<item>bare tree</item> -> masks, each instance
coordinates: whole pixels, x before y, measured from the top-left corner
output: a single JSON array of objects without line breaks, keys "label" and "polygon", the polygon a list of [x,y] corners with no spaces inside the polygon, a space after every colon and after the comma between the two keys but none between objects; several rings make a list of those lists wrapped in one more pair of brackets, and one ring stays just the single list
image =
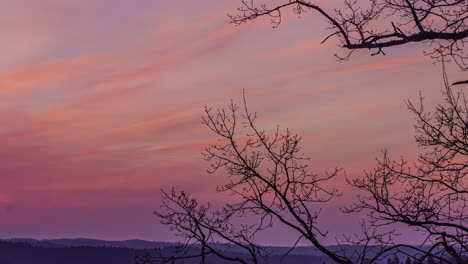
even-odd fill
[{"label": "bare tree", "polygon": [[[168,194],[164,191],[162,209],[155,213],[162,219],[162,223],[167,225],[188,240],[183,244],[190,244],[192,239],[208,251],[200,254],[214,254],[224,259],[229,259],[220,250],[209,246],[210,243],[226,243],[244,248],[250,260],[230,259],[242,263],[260,263],[259,257],[264,259],[261,248],[255,244],[255,235],[263,230],[272,227],[274,223],[285,225],[298,234],[298,240],[308,241],[337,263],[353,263],[346,256],[328,249],[321,241],[327,234],[317,226],[317,222],[320,212],[321,205],[340,195],[336,189],[327,189],[322,184],[340,174],[340,169],[336,168],[322,176],[309,172],[307,160],[300,150],[301,137],[286,130],[281,132],[277,126],[271,137],[255,126],[256,114],[249,112],[244,100],[243,116],[239,117],[238,113],[239,107],[232,102],[227,109],[218,109],[214,114],[211,108],[206,108],[206,115],[203,119],[205,125],[221,138],[219,143],[206,148],[204,153],[205,159],[211,162],[210,174],[222,169],[228,174],[229,182],[219,187],[218,191],[227,192],[235,196],[238,202],[227,204],[221,209],[208,213],[209,205],[199,206],[196,200],[189,199],[185,193],[172,192]],[[243,224],[236,228],[236,223],[244,223],[250,219],[256,219],[255,223],[249,225]]]},{"label": "bare tree", "polygon": [[[349,184],[361,191],[356,203],[344,209],[345,213],[367,212],[369,218],[361,224],[362,234],[344,234],[345,242],[361,246],[351,253],[343,247],[333,251],[322,242],[328,232],[320,228],[318,220],[322,206],[340,194],[338,190],[325,188],[326,182],[341,174],[339,167],[320,175],[309,172],[308,161],[300,149],[301,137],[287,130],[282,131],[278,128],[269,135],[256,127],[256,113],[249,112],[244,98],[244,106],[239,115],[239,106],[231,102],[227,109],[205,109],[204,124],[219,137],[219,142],[205,149],[204,158],[211,163],[210,173],[225,172],[229,179],[227,183],[218,187],[218,191],[232,194],[238,201],[219,207],[199,203],[187,193],[174,190],[163,192],[163,206],[155,213],[163,223],[185,240],[179,246],[147,260],[174,264],[177,260],[196,259],[205,264],[210,257],[238,263],[268,263],[268,252],[257,243],[257,234],[278,224],[285,226],[297,234],[297,240],[292,249],[301,241],[310,243],[336,263],[376,264],[396,252],[406,254],[411,249],[411,257],[420,262],[437,259],[442,263],[465,263],[468,250],[466,177],[468,164],[468,105],[463,91],[454,92],[448,83],[444,70],[444,101],[432,114],[424,109],[422,96],[419,107],[407,100],[407,106],[416,116],[416,142],[431,151],[419,156],[419,161],[412,165],[403,158],[397,161],[391,160],[385,150],[382,159],[378,159],[376,168],[358,179],[347,179]],[[331,34],[325,38],[338,37],[343,47],[351,51],[341,59],[347,59],[357,49],[374,49],[373,55],[384,54],[384,48],[415,42],[429,42],[433,48],[427,54],[444,62],[449,55],[463,70],[467,69],[464,47],[468,33],[466,22],[468,10],[465,0],[370,0],[367,8],[361,8],[356,1],[344,1],[346,8],[332,13],[309,1],[288,1],[270,7],[263,3],[244,0],[238,14],[230,16],[233,23],[239,24],[264,16],[269,16],[275,28],[280,24],[282,11],[290,6],[298,16],[308,11],[316,11],[330,23]],[[419,246],[395,241],[396,231],[385,227],[401,224],[414,228],[426,239]],[[390,25],[387,29],[378,28],[377,23]],[[234,254],[227,249],[234,248],[242,253]],[[454,84],[464,84],[466,80]]]},{"label": "bare tree", "polygon": [[[245,264],[251,263],[255,264],[260,263],[266,263],[267,258],[260,246],[254,243],[256,233],[266,228],[264,220],[257,224],[243,224],[236,226],[233,220],[238,212],[232,211],[230,207],[219,210],[211,210],[210,204],[201,204],[187,193],[183,191],[177,191],[173,189],[169,192],[163,191],[161,209],[154,213],[160,218],[162,224],[167,225],[179,236],[183,238],[183,243],[169,251],[166,249],[158,251],[159,255],[151,258],[149,263],[153,261],[161,263],[171,263],[176,260],[195,259],[200,259],[200,263],[205,264],[207,257],[213,256],[223,260]],[[241,254],[232,255],[228,250],[234,246]]]},{"label": "bare tree", "polygon": [[[358,242],[359,246],[353,252],[343,247],[333,250],[323,244],[323,239],[327,236],[327,232],[319,227],[318,220],[322,205],[340,194],[336,189],[323,187],[329,180],[340,175],[341,169],[337,168],[320,176],[309,171],[308,160],[301,152],[300,146],[301,138],[288,130],[282,131],[277,127],[271,136],[256,127],[256,114],[249,112],[244,98],[243,115],[239,117],[239,107],[231,102],[227,109],[218,109],[215,113],[211,108],[206,108],[206,115],[203,119],[205,125],[219,136],[219,143],[205,149],[204,156],[211,164],[210,174],[222,170],[228,174],[229,181],[217,189],[221,192],[227,192],[235,197],[238,202],[227,204],[220,209],[214,209],[208,204],[204,206],[184,192],[163,192],[162,208],[155,212],[162,224],[167,225],[185,240],[177,252],[172,252],[167,256],[159,256],[158,260],[163,263],[190,258],[201,258],[201,263],[209,255],[225,260],[241,263],[266,263],[268,253],[255,242],[257,234],[278,224],[284,225],[297,234],[297,240],[291,250],[301,241],[311,244],[336,263],[375,263],[386,258],[395,247],[389,244],[387,239],[392,233],[371,232],[363,225],[365,237]],[[235,257],[223,248],[219,248],[214,244],[237,247],[242,250],[244,257]],[[198,253],[194,254],[194,247],[198,249]],[[244,224],[253,219],[254,223]]]},{"label": "bare tree", "polygon": [[[257,234],[278,224],[284,225],[297,234],[298,239],[291,249],[300,241],[305,241],[314,246],[336,263],[378,263],[396,252],[406,254],[420,262],[437,259],[442,263],[466,263],[468,251],[467,208],[468,191],[466,184],[468,161],[468,103],[462,90],[455,92],[450,86],[444,73],[445,88],[444,95],[445,101],[437,106],[435,112],[428,112],[423,108],[423,97],[418,107],[410,101],[405,102],[416,117],[416,142],[431,151],[420,155],[418,162],[411,165],[405,160],[392,161],[384,150],[384,157],[378,160],[377,167],[362,178],[348,179],[348,183],[360,190],[356,203],[344,209],[345,213],[367,212],[368,218],[362,225],[362,234],[344,234],[346,243],[360,246],[351,252],[342,247],[332,250],[321,242],[328,232],[319,228],[318,221],[321,206],[340,194],[338,190],[324,188],[326,182],[339,175],[341,170],[337,168],[322,176],[309,172],[308,161],[300,151],[301,137],[286,130],[281,132],[278,127],[270,136],[255,126],[256,114],[249,112],[244,99],[243,114],[239,117],[239,107],[231,102],[228,108],[215,111],[207,107],[203,121],[219,138],[219,143],[206,148],[204,153],[206,160],[211,162],[210,174],[222,170],[228,174],[229,181],[217,189],[221,192],[228,192],[239,201],[217,209],[208,204],[201,204],[186,193],[177,191],[163,192],[163,206],[156,213],[163,223],[185,239],[179,248],[166,256],[160,255],[157,259],[162,263],[170,263],[180,259],[197,258],[204,264],[207,256],[213,256],[223,260],[241,263],[268,263],[267,252],[256,242]],[[402,224],[411,227],[425,238],[420,245],[393,241],[398,234],[394,229],[388,229],[396,224]],[[243,252],[235,256],[227,249],[234,247]],[[248,219],[255,221],[247,225]]]},{"label": "bare tree", "polygon": [[270,18],[273,27],[277,27],[282,21],[282,11],[289,9],[299,16],[307,12],[315,12],[324,18],[330,25],[329,29],[331,33],[323,39],[322,43],[332,37],[338,37],[342,47],[348,49],[349,53],[344,56],[336,56],[341,59],[346,61],[355,50],[364,49],[374,50],[372,55],[383,54],[385,48],[402,45],[413,42],[429,42],[432,48],[425,53],[436,59],[442,59],[450,57],[464,70],[468,68],[467,59],[464,48],[468,34],[467,20],[468,16],[467,0],[369,0],[363,4],[364,1],[350,0],[343,0],[343,8],[329,11],[313,1],[297,0],[286,0],[273,2],[256,0],[242,0],[237,13],[229,15],[231,22],[238,25],[251,20],[266,16]]},{"label": "bare tree", "polygon": [[[431,246],[416,254],[421,261],[428,257],[439,259],[441,263],[466,263],[468,255],[468,190],[467,186],[468,164],[468,106],[467,99],[462,90],[456,92],[450,86],[444,73],[445,88],[444,95],[445,102],[437,106],[434,112],[430,112],[424,109],[422,96],[418,107],[410,101],[406,101],[408,108],[415,114],[417,123],[414,127],[416,132],[415,138],[417,143],[430,151],[419,156],[418,162],[412,165],[402,158],[396,161],[389,158],[387,151],[384,151],[383,158],[377,160],[377,167],[362,178],[349,180],[350,184],[362,191],[356,204],[347,208],[347,212],[367,211],[371,226],[376,229],[397,223],[413,227],[424,239],[423,243]],[[411,247],[410,245],[399,245],[387,238],[386,243],[401,249]]]},{"label": "bare tree", "polygon": [[[239,203],[227,205],[229,211],[237,212],[243,215],[250,213],[268,221],[270,226],[276,221],[289,227],[296,232],[300,238],[307,240],[338,263],[349,263],[349,260],[330,251],[319,241],[327,233],[319,229],[317,222],[320,212],[320,205],[329,201],[339,194],[337,190],[324,188],[322,183],[336,177],[341,170],[336,168],[330,172],[326,172],[323,176],[309,172],[307,160],[301,152],[300,145],[301,137],[287,130],[280,131],[278,126],[271,136],[267,135],[265,131],[258,130],[255,123],[257,117],[255,113],[249,113],[244,97],[243,120],[239,120],[237,115],[238,107],[232,102],[227,111],[219,109],[215,114],[211,114],[211,109],[207,109],[204,123],[225,142],[213,145],[205,150],[205,158],[213,163],[210,172],[214,173],[220,169],[224,169],[230,177],[230,181],[219,188],[220,191],[228,192],[238,197]],[[239,138],[236,132],[239,121],[247,130],[243,138]]]}]

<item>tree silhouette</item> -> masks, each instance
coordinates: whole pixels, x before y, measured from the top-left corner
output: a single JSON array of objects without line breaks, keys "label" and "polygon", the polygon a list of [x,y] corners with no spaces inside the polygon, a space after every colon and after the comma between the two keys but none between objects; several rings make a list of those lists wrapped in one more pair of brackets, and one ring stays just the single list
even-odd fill
[{"label": "tree silhouette", "polygon": [[[220,210],[209,212],[210,205],[199,205],[197,201],[191,198],[184,192],[163,192],[163,201],[162,210],[154,212],[161,218],[162,223],[168,225],[186,239],[190,242],[195,241],[208,251],[199,254],[214,254],[223,259],[230,259],[224,253],[217,249],[209,246],[210,243],[232,244],[244,249],[249,259],[231,259],[241,263],[260,263],[259,258],[265,259],[265,255],[255,241],[256,234],[272,226],[275,221],[290,228],[298,234],[299,239],[307,240],[337,263],[352,263],[347,257],[331,251],[320,242],[320,238],[327,233],[316,226],[320,211],[319,205],[327,202],[339,195],[338,190],[325,188],[322,184],[340,174],[340,169],[336,168],[322,176],[309,172],[307,160],[300,150],[301,137],[286,130],[281,132],[278,127],[272,136],[267,136],[266,132],[258,129],[255,124],[256,114],[250,113],[244,100],[243,116],[239,117],[239,107],[232,102],[227,109],[219,109],[213,113],[212,109],[206,108],[203,120],[205,125],[219,137],[219,143],[206,148],[204,153],[205,159],[211,162],[210,174],[222,169],[229,175],[229,181],[217,189],[221,192],[227,192],[236,197],[239,202],[227,204]],[[257,219],[256,223],[235,225],[236,222],[241,223],[253,216]],[[246,128],[243,134],[238,134],[242,128]]]},{"label": "tree silhouette", "polygon": [[[155,212],[163,224],[185,239],[179,250],[168,256],[160,256],[159,261],[166,263],[179,259],[201,258],[203,264],[206,256],[215,256],[221,259],[241,263],[268,263],[268,254],[256,241],[257,234],[278,224],[285,226],[297,234],[297,242],[306,241],[337,263],[378,263],[397,252],[408,255],[407,249],[413,250],[411,257],[420,264],[431,257],[441,263],[465,263],[468,252],[467,209],[468,202],[466,182],[468,167],[468,103],[462,90],[454,92],[444,73],[445,87],[444,95],[445,101],[437,106],[435,112],[427,112],[423,106],[422,96],[419,107],[407,100],[408,109],[416,116],[416,142],[431,151],[420,155],[418,162],[412,165],[403,159],[396,161],[390,160],[386,150],[382,159],[378,159],[377,167],[362,178],[348,179],[348,183],[360,190],[356,203],[344,209],[345,213],[368,212],[368,221],[362,223],[362,233],[352,240],[347,236],[346,242],[360,246],[351,252],[341,247],[337,250],[331,250],[322,243],[328,232],[318,227],[321,206],[340,194],[338,190],[325,188],[327,181],[340,175],[341,169],[336,168],[321,175],[310,172],[307,159],[300,149],[301,137],[287,130],[282,131],[278,128],[270,135],[256,127],[257,114],[249,112],[244,98],[243,114],[239,116],[239,106],[231,102],[227,109],[212,110],[206,107],[203,123],[219,137],[218,143],[206,148],[204,153],[205,159],[211,163],[210,174],[221,170],[228,174],[228,181],[217,189],[221,192],[227,192],[235,197],[236,202],[226,204],[222,209],[216,209],[208,204],[201,204],[187,193],[174,190],[163,192],[163,207]],[[403,223],[425,236],[424,243],[419,246],[408,243],[395,242],[396,231],[384,231],[386,226]],[[234,255],[227,250],[230,246],[241,250],[242,255]],[[246,224],[253,219],[254,223]]]},{"label": "tree silhouette", "polygon": [[387,264],[401,264],[400,260],[399,259],[395,254],[394,256],[387,259]]},{"label": "tree silhouette", "polygon": [[[257,243],[258,234],[276,225],[285,226],[298,236],[291,250],[301,241],[311,244],[335,263],[348,264],[370,264],[385,261],[400,263],[395,253],[406,255],[418,263],[436,261],[440,263],[466,263],[468,251],[468,219],[467,210],[468,202],[466,182],[468,171],[468,103],[462,90],[456,91],[450,86],[444,69],[444,100],[433,112],[425,111],[422,95],[419,106],[406,100],[407,107],[415,116],[416,142],[428,151],[419,156],[418,162],[411,164],[403,158],[397,161],[390,159],[386,149],[374,169],[360,178],[346,180],[358,190],[357,202],[343,209],[345,213],[367,212],[368,218],[361,223],[362,234],[343,234],[347,243],[360,246],[351,251],[342,246],[333,250],[322,243],[328,232],[319,227],[319,216],[323,205],[341,194],[339,190],[325,187],[330,180],[342,174],[340,167],[321,174],[311,173],[307,159],[301,151],[301,136],[278,128],[272,133],[259,129],[256,124],[257,115],[249,111],[244,97],[243,108],[231,102],[226,109],[205,109],[204,123],[220,140],[204,150],[204,158],[211,163],[209,173],[224,172],[228,175],[227,182],[217,189],[235,197],[236,202],[226,204],[221,208],[201,203],[184,191],[163,191],[161,208],[155,212],[164,224],[185,240],[180,246],[168,253],[161,252],[154,260],[163,263],[174,263],[178,260],[199,259],[202,264],[207,263],[207,257],[215,257],[221,260],[240,263],[268,263],[268,252]],[[367,8],[361,8],[356,1],[344,1],[345,9],[335,10],[333,15],[312,2],[289,0],[271,7],[253,0],[243,0],[238,13],[230,16],[232,23],[239,24],[264,16],[269,16],[275,28],[280,24],[283,10],[290,6],[298,16],[308,11],[316,11],[330,23],[332,32],[324,41],[334,36],[339,38],[341,46],[351,51],[341,59],[348,59],[352,52],[359,49],[375,50],[372,55],[383,54],[385,48],[416,42],[429,42],[434,49],[425,53],[443,63],[449,55],[464,71],[467,67],[464,46],[468,32],[466,21],[468,14],[466,0],[370,0]],[[396,232],[385,227],[404,224],[419,232],[426,240],[420,245],[395,241]],[[391,26],[385,30],[375,24],[384,22]],[[462,88],[466,81],[453,83]],[[237,254],[230,253],[229,248],[236,248]]]},{"label": "tree silhouette", "polygon": [[[164,263],[170,263],[176,260],[191,259],[201,259],[199,263],[206,264],[206,256],[213,255],[224,260],[246,264],[251,263],[265,263],[266,255],[262,254],[262,248],[254,243],[255,233],[264,228],[261,222],[261,226],[249,225],[244,225],[238,230],[233,223],[234,213],[225,208],[224,210],[212,210],[209,204],[205,205],[201,204],[187,193],[183,191],[177,191],[173,189],[169,192],[163,191],[161,210],[154,212],[160,218],[162,224],[170,226],[171,230],[184,239],[183,243],[171,251],[165,250],[160,251],[158,256],[151,258],[152,260]],[[241,257],[231,254],[226,250],[232,246],[237,246],[241,251],[246,253],[246,257]],[[220,247],[220,244],[226,245],[226,247]]]},{"label": "tree silhouette", "polygon": [[269,17],[274,28],[282,22],[282,11],[289,9],[299,16],[309,12],[315,12],[324,18],[329,24],[331,33],[323,39],[322,43],[333,37],[338,37],[341,47],[348,49],[349,53],[344,56],[336,56],[340,59],[345,60],[349,58],[353,51],[361,49],[373,50],[372,55],[385,54],[384,49],[389,47],[403,45],[414,42],[430,42],[431,49],[425,53],[436,59],[442,59],[450,56],[464,71],[468,67],[466,55],[464,49],[468,35],[468,28],[467,24],[468,12],[466,0],[369,0],[363,5],[363,1],[351,0],[343,0],[343,9],[328,10],[313,1],[297,0],[285,0],[274,3],[268,1],[252,0],[242,0],[237,12],[229,15],[231,22],[238,25],[265,16]]},{"label": "tree silhouette", "polygon": [[[468,194],[467,182],[468,168],[468,102],[463,90],[454,91],[450,85],[444,71],[445,90],[443,94],[445,101],[437,106],[433,113],[424,109],[422,96],[418,107],[410,101],[406,102],[409,109],[416,116],[415,137],[417,143],[429,151],[420,155],[418,161],[411,166],[404,158],[395,161],[389,158],[386,150],[383,154],[383,158],[377,160],[377,167],[362,178],[349,180],[350,184],[362,191],[358,203],[347,208],[347,212],[367,211],[372,227],[377,229],[385,225],[400,223],[413,227],[421,233],[432,247],[417,254],[422,259],[430,256],[446,263],[464,263],[464,256],[468,254]],[[392,240],[388,238],[387,243],[399,247],[411,247],[408,245],[395,245]]]},{"label": "tree silhouette", "polygon": [[405,264],[412,264],[411,258],[408,256],[406,259]]}]

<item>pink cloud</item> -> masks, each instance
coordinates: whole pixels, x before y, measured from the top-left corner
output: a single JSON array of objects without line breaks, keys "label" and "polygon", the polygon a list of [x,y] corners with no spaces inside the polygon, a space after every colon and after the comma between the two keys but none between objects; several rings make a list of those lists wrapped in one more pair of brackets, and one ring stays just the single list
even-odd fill
[{"label": "pink cloud", "polygon": [[39,88],[43,89],[45,86],[64,81],[76,78],[90,70],[90,66],[99,59],[95,56],[84,56],[64,59],[57,59],[26,65],[19,66],[6,72],[0,73],[0,93],[25,93],[24,89],[29,89],[29,91]]}]

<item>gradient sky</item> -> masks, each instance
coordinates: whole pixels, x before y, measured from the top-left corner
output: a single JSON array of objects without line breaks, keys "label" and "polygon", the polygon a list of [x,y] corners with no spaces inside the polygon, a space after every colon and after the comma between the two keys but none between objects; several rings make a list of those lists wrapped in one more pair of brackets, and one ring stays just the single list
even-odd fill
[{"label": "gradient sky", "polygon": [[[223,107],[231,98],[240,102],[244,88],[251,108],[260,114],[259,125],[268,130],[279,124],[304,136],[304,151],[310,156],[312,169],[318,173],[339,165],[351,176],[358,176],[373,166],[375,157],[387,146],[395,158],[402,154],[413,160],[418,152],[412,134],[412,117],[402,101],[406,99],[417,99],[419,90],[427,97],[429,106],[437,103],[442,85],[440,67],[422,54],[423,45],[417,44],[387,50],[387,56],[370,57],[368,51],[358,52],[347,62],[337,62],[332,53],[341,51],[333,40],[322,46],[319,41],[327,34],[325,21],[311,13],[299,19],[290,14],[279,28],[273,29],[265,18],[237,27],[228,23],[226,13],[235,11],[239,1],[225,0],[172,1],[154,0],[86,0],[74,1],[52,0],[0,0],[0,34],[2,41],[0,52],[0,216],[0,237],[30,237],[37,238],[86,237],[106,239],[123,239],[174,240],[171,235],[151,213],[159,204],[160,188],[172,186],[189,190],[202,200],[221,201],[213,188],[224,180],[223,175],[208,175],[200,151],[216,139],[201,122],[204,106]],[[352,191],[344,187],[345,196],[326,209],[323,223],[338,233],[348,228],[345,224],[355,220],[340,215],[337,209],[352,197]],[[341,1],[322,1],[329,11]],[[294,236],[285,233],[284,240],[269,242],[283,244]],[[455,68],[451,77],[462,76]],[[343,178],[333,184],[343,185]]]}]

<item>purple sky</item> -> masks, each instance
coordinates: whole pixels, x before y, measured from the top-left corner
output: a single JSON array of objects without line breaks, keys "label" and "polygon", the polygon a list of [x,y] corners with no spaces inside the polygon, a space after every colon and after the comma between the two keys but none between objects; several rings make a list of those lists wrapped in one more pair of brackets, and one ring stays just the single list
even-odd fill
[{"label": "purple sky", "polygon": [[[322,46],[319,41],[327,34],[326,25],[320,17],[308,13],[300,19],[288,15],[280,28],[272,29],[266,18],[239,27],[229,24],[226,13],[235,11],[239,3],[231,0],[170,1],[156,0],[126,1],[122,0],[42,1],[0,0],[2,48],[0,52],[0,155],[0,237],[32,237],[36,238],[87,237],[106,239],[124,239],[173,240],[171,235],[151,213],[159,204],[159,188],[171,186],[187,189],[202,200],[223,201],[213,189],[225,179],[222,174],[210,175],[204,172],[208,165],[199,153],[217,138],[201,123],[204,106],[222,107],[231,99],[240,102],[244,88],[251,108],[260,114],[259,125],[268,130],[279,124],[304,136],[304,150],[311,159],[311,166],[316,173],[336,166],[343,167],[349,176],[358,176],[373,166],[375,157],[387,146],[395,158],[401,154],[413,160],[418,152],[413,141],[412,118],[402,101],[406,99],[416,99],[422,90],[430,105],[437,103],[442,85],[440,67],[422,54],[423,45],[417,44],[387,50],[387,56],[369,56],[369,51],[356,52],[349,62],[337,62],[332,53],[341,52],[334,39]],[[323,222],[337,233],[347,230],[356,217],[342,216],[337,208],[345,204],[353,194],[340,177],[334,184],[342,186],[345,195],[326,209]],[[283,230],[284,240],[269,240],[270,244],[285,244],[295,236]],[[339,1],[321,1],[330,11]],[[449,77],[456,79],[459,70]]]}]

